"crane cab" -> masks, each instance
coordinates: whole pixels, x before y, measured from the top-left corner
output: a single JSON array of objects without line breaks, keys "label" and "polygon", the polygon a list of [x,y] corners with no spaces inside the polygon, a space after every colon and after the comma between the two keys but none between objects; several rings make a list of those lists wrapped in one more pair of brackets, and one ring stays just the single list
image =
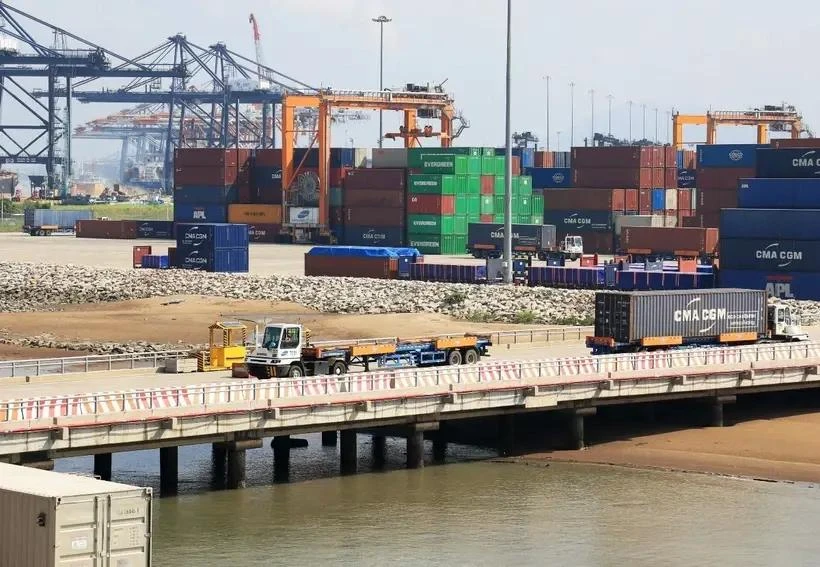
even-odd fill
[{"label": "crane cab", "polygon": [[800,325],[799,318],[796,313],[793,313],[790,306],[780,303],[770,303],[768,306],[768,326],[770,338],[791,341],[801,341],[808,340],[808,335],[804,333]]}]

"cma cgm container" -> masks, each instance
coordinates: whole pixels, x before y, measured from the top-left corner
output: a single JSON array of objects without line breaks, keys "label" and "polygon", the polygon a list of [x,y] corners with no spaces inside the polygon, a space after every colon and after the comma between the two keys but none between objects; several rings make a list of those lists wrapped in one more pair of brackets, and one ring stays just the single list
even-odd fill
[{"label": "cma cgm container", "polygon": [[[556,227],[552,225],[532,225],[512,224],[512,250],[516,252],[534,255],[556,252]],[[503,253],[505,225],[473,223],[468,224],[467,246],[468,250],[475,258],[498,257]]]},{"label": "cma cgm container", "polygon": [[735,342],[753,342],[767,335],[767,294],[762,290],[728,289],[706,289],[702,290],[649,291],[620,293],[600,292],[595,295],[595,336],[587,338],[587,344],[597,353],[634,351],[643,348]]},{"label": "cma cgm container", "polygon": [[784,239],[775,237],[766,239],[734,239],[722,238],[720,244],[720,269],[735,269],[777,272],[820,272],[820,241],[808,241]]},{"label": "cma cgm container", "polygon": [[738,208],[797,209],[820,209],[820,178],[804,179],[791,179],[754,178],[750,179],[741,179],[738,187]]},{"label": "cma cgm container", "polygon": [[387,227],[368,225],[345,225],[343,243],[349,246],[369,246],[400,247],[404,245],[405,240],[403,227]]},{"label": "cma cgm container", "polygon": [[614,226],[613,221],[613,214],[608,211],[570,210],[545,210],[544,215],[544,224],[556,226],[558,233],[566,233],[573,234],[594,231],[612,231]]},{"label": "cma cgm container", "polygon": [[760,149],[757,153],[756,177],[765,178],[812,178],[820,176],[820,149]]},{"label": "cma cgm container", "polygon": [[820,241],[820,225],[817,221],[820,216],[820,209],[791,210],[787,209],[723,209],[720,213],[720,223],[721,237],[729,239],[762,239],[774,237],[789,240]]},{"label": "cma cgm container", "polygon": [[4,521],[0,523],[0,565],[18,567],[57,567],[69,565],[120,565],[132,567],[147,567],[151,565],[152,509],[152,489],[102,481],[89,477],[58,473],[14,465],[0,463],[0,508],[4,515]]},{"label": "cma cgm container", "polygon": [[678,188],[692,188],[697,187],[697,178],[695,169],[677,169],[677,184]]},{"label": "cma cgm container", "polygon": [[244,224],[177,224],[176,233],[177,247],[205,247],[213,249],[227,248],[246,247],[249,241],[248,226]]},{"label": "cma cgm container", "polygon": [[697,145],[697,159],[698,167],[709,168],[744,168],[755,167],[756,161],[756,150],[760,148],[769,148],[769,145],[747,144],[706,144],[708,145]]},{"label": "cma cgm container", "polygon": [[170,239],[174,238],[173,221],[137,221],[136,232],[137,238],[144,239]]}]

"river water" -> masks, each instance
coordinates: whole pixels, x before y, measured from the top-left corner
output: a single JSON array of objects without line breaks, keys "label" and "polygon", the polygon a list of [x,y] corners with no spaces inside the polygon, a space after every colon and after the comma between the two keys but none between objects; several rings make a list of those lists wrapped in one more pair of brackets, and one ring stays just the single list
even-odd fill
[{"label": "river water", "polygon": [[[388,468],[383,472],[370,471],[370,437],[359,435],[360,473],[339,477],[337,448],[321,448],[319,435],[308,435],[309,448],[292,450],[290,483],[272,483],[272,451],[269,446],[248,452],[248,489],[232,491],[211,491],[210,445],[180,448],[180,496],[155,500],[154,561],[158,567],[209,567],[354,565],[527,566],[799,566],[820,565],[820,491],[805,486],[767,483],[690,474],[667,473],[585,465],[523,465],[491,461],[492,454],[473,447],[450,445],[447,464],[412,471],[403,469],[405,442],[388,438]],[[114,481],[159,487],[158,450],[114,454]],[[91,472],[92,458],[58,459],[56,471]]]}]

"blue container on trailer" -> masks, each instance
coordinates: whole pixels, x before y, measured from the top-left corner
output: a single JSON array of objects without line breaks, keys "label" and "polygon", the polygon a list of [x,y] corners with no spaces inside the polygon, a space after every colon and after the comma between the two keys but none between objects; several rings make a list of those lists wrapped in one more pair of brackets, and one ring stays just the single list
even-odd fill
[{"label": "blue container on trailer", "polygon": [[651,191],[651,205],[652,211],[661,211],[665,210],[665,188],[653,188]]},{"label": "blue container on trailer", "polygon": [[184,203],[174,203],[174,221],[177,223],[227,223],[227,205],[209,204],[205,205]]},{"label": "blue container on trailer", "polygon": [[356,225],[345,225],[342,243],[351,246],[378,246],[399,247],[405,244],[404,227],[380,227]]},{"label": "blue container on trailer", "polygon": [[609,211],[553,210],[548,209],[549,203],[545,201],[545,207],[543,223],[546,225],[555,225],[558,232],[581,232],[588,231],[607,232],[612,230],[614,226],[613,221],[613,214]]},{"label": "blue container on trailer", "polygon": [[797,178],[791,179],[769,178],[745,178],[739,180],[738,199],[739,208],[801,209],[820,209],[820,178]]},{"label": "blue container on trailer", "polygon": [[532,187],[536,189],[561,188],[568,188],[572,186],[572,174],[570,168],[543,168],[531,167],[524,170],[524,175],[532,177]]},{"label": "blue container on trailer", "polygon": [[820,273],[773,273],[765,271],[720,269],[719,277],[719,287],[754,289],[764,289],[772,296],[783,299],[820,300]]},{"label": "blue container on trailer", "polygon": [[238,188],[234,185],[226,186],[209,186],[178,186],[173,190],[174,204],[213,205],[225,205],[239,202]]},{"label": "blue container on trailer", "polygon": [[174,239],[174,225],[173,221],[137,221],[137,237],[140,239]]},{"label": "blue container on trailer", "polygon": [[679,168],[678,171],[678,188],[695,188],[697,185],[697,181],[696,170]]},{"label": "blue container on trailer", "polygon": [[720,250],[721,268],[775,272],[820,272],[820,241],[786,240],[778,238],[760,239],[748,239],[720,238]]},{"label": "blue container on trailer", "polygon": [[710,144],[706,145],[697,145],[697,161],[698,167],[709,168],[748,168],[755,167],[756,161],[756,151],[759,148],[767,148],[771,147],[767,145],[751,144]]},{"label": "blue container on trailer", "polygon": [[820,241],[820,210],[814,209],[721,209],[719,233],[721,239],[757,239],[778,238],[786,240],[797,240]]},{"label": "blue container on trailer", "polygon": [[820,177],[820,150],[814,149],[794,149],[790,148],[778,149],[767,148],[757,150],[756,173],[755,177],[762,178],[809,178]]},{"label": "blue container on trailer", "polygon": [[247,224],[238,224],[178,223],[176,227],[177,247],[207,248],[211,249],[248,247],[249,239],[249,228]]}]

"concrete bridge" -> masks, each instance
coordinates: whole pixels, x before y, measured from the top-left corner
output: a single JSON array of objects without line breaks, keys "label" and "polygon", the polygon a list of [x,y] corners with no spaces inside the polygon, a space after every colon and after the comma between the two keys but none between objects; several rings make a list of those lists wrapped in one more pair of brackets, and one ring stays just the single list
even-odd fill
[{"label": "concrete bridge", "polygon": [[244,486],[245,450],[261,447],[263,437],[273,436],[274,467],[287,470],[292,435],[323,431],[324,444],[340,445],[342,472],[355,470],[358,431],[374,435],[374,460],[384,460],[384,436],[398,434],[407,438],[407,466],[421,467],[425,433],[433,436],[434,455],[440,459],[446,451],[446,438],[434,434],[443,422],[478,417],[499,416],[499,445],[504,453],[516,440],[510,415],[526,412],[563,411],[574,447],[584,445],[584,419],[602,406],[699,398],[712,407],[712,425],[722,425],[723,405],[734,401],[738,395],[770,391],[820,387],[820,342],[696,349],[651,353],[525,361],[498,361],[466,366],[418,370],[386,371],[279,381],[225,380],[214,383],[0,400],[0,460],[47,467],[55,458],[95,454],[95,473],[110,479],[112,452],[160,448],[161,493],[170,494],[176,491],[178,445],[212,443],[216,465],[227,471],[227,486],[234,488]]}]

